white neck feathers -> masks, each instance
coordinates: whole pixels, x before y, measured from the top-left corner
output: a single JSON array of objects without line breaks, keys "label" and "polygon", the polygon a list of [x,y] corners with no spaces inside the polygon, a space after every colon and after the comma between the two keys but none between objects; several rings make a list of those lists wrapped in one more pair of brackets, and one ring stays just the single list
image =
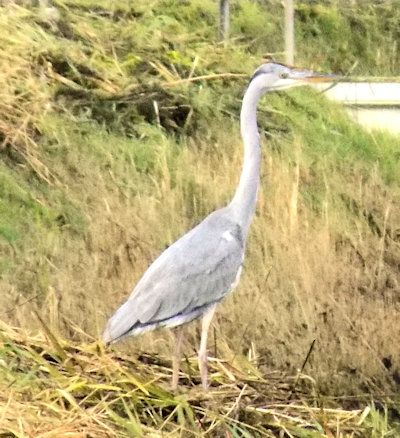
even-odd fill
[{"label": "white neck feathers", "polygon": [[260,140],[257,124],[257,104],[259,99],[265,90],[261,83],[260,78],[256,77],[250,83],[244,95],[240,117],[241,133],[244,144],[244,162],[239,184],[235,194],[230,204],[234,216],[239,223],[243,228],[246,235],[252,219],[255,209],[260,176],[261,153]]}]

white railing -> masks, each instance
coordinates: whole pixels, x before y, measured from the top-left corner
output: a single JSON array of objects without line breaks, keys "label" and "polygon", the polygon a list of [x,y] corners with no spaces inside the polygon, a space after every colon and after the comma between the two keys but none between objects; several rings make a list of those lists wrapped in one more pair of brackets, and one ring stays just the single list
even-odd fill
[{"label": "white railing", "polygon": [[328,98],[338,101],[345,105],[348,111],[354,119],[367,128],[380,129],[384,129],[396,133],[400,133],[400,82],[393,81],[387,82],[340,82],[336,83],[328,82],[322,82],[313,84],[314,88],[325,93]]}]

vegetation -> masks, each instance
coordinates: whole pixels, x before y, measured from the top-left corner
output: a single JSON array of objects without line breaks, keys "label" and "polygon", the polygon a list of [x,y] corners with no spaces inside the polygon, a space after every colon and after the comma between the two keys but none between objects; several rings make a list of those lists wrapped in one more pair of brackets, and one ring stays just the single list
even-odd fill
[{"label": "vegetation", "polygon": [[[264,144],[263,176],[256,218],[251,229],[242,280],[239,289],[220,306],[210,341],[212,389],[206,397],[199,392],[195,353],[198,335],[195,325],[188,327],[185,348],[187,356],[182,374],[182,395],[174,396],[168,389],[171,342],[167,332],[151,333],[106,352],[96,342],[107,318],[123,300],[150,262],[166,247],[213,209],[230,199],[239,176],[243,156],[238,124],[240,101],[248,75],[265,57],[282,60],[282,2],[236,1],[232,10],[232,41],[225,48],[216,41],[216,1],[208,1],[55,0],[47,3],[21,0],[1,3],[0,68],[2,81],[0,108],[0,303],[2,324],[0,340],[0,436],[88,436],[175,435],[316,437],[321,436],[394,436],[398,433],[400,364],[399,345],[400,186],[399,139],[386,133],[366,131],[349,119],[344,110],[310,89],[298,89],[264,98],[258,116]],[[297,63],[318,70],[360,75],[395,75],[399,70],[400,14],[394,2],[315,2],[311,0],[296,4]]]},{"label": "vegetation", "polygon": [[215,359],[210,363],[214,384],[207,396],[197,390],[200,380],[196,373],[196,360],[188,359],[185,365],[185,376],[186,393],[176,396],[167,389],[171,374],[170,363],[157,356],[143,354],[136,359],[106,354],[100,346],[73,346],[67,342],[58,340],[43,326],[51,345],[41,337],[27,337],[5,325],[0,333],[2,344],[0,370],[1,381],[13,389],[0,392],[0,399],[5,407],[1,425],[4,436],[154,436],[221,436],[240,437],[285,435],[299,437],[334,436],[332,431],[338,430],[342,434],[350,433],[355,436],[385,436],[391,429],[388,423],[387,410],[382,416],[374,406],[351,410],[326,408],[333,402],[320,398],[318,407],[306,402],[312,379],[304,375],[294,378],[279,372],[269,372],[263,376],[246,359],[227,361]]}]

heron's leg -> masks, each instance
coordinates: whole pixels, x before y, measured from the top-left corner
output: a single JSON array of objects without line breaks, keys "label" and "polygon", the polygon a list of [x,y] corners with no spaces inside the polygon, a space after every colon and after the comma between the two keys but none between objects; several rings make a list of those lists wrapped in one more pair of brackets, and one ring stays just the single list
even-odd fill
[{"label": "heron's leg", "polygon": [[183,326],[178,326],[174,331],[175,338],[175,342],[173,358],[173,367],[172,386],[172,390],[176,390],[178,385],[180,366],[181,355],[183,332]]},{"label": "heron's leg", "polygon": [[198,354],[199,366],[201,374],[201,378],[204,391],[207,391],[208,385],[208,381],[207,376],[208,372],[207,367],[207,341],[208,331],[213,317],[215,312],[216,306],[211,307],[204,315],[202,321],[202,329],[200,346]]}]

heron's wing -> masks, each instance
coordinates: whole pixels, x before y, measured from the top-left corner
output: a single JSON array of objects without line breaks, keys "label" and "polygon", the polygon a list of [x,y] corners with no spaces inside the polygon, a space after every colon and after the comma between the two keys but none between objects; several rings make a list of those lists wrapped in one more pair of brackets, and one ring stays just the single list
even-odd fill
[{"label": "heron's wing", "polygon": [[162,253],[147,270],[135,288],[128,300],[120,307],[108,323],[102,338],[107,342],[111,342],[131,333],[144,326],[153,328],[159,325],[168,325],[168,320],[181,316],[183,323],[186,316],[201,309],[218,302],[231,291],[243,259],[244,243],[240,226],[229,219],[222,209],[210,215],[196,227],[177,241]]}]

